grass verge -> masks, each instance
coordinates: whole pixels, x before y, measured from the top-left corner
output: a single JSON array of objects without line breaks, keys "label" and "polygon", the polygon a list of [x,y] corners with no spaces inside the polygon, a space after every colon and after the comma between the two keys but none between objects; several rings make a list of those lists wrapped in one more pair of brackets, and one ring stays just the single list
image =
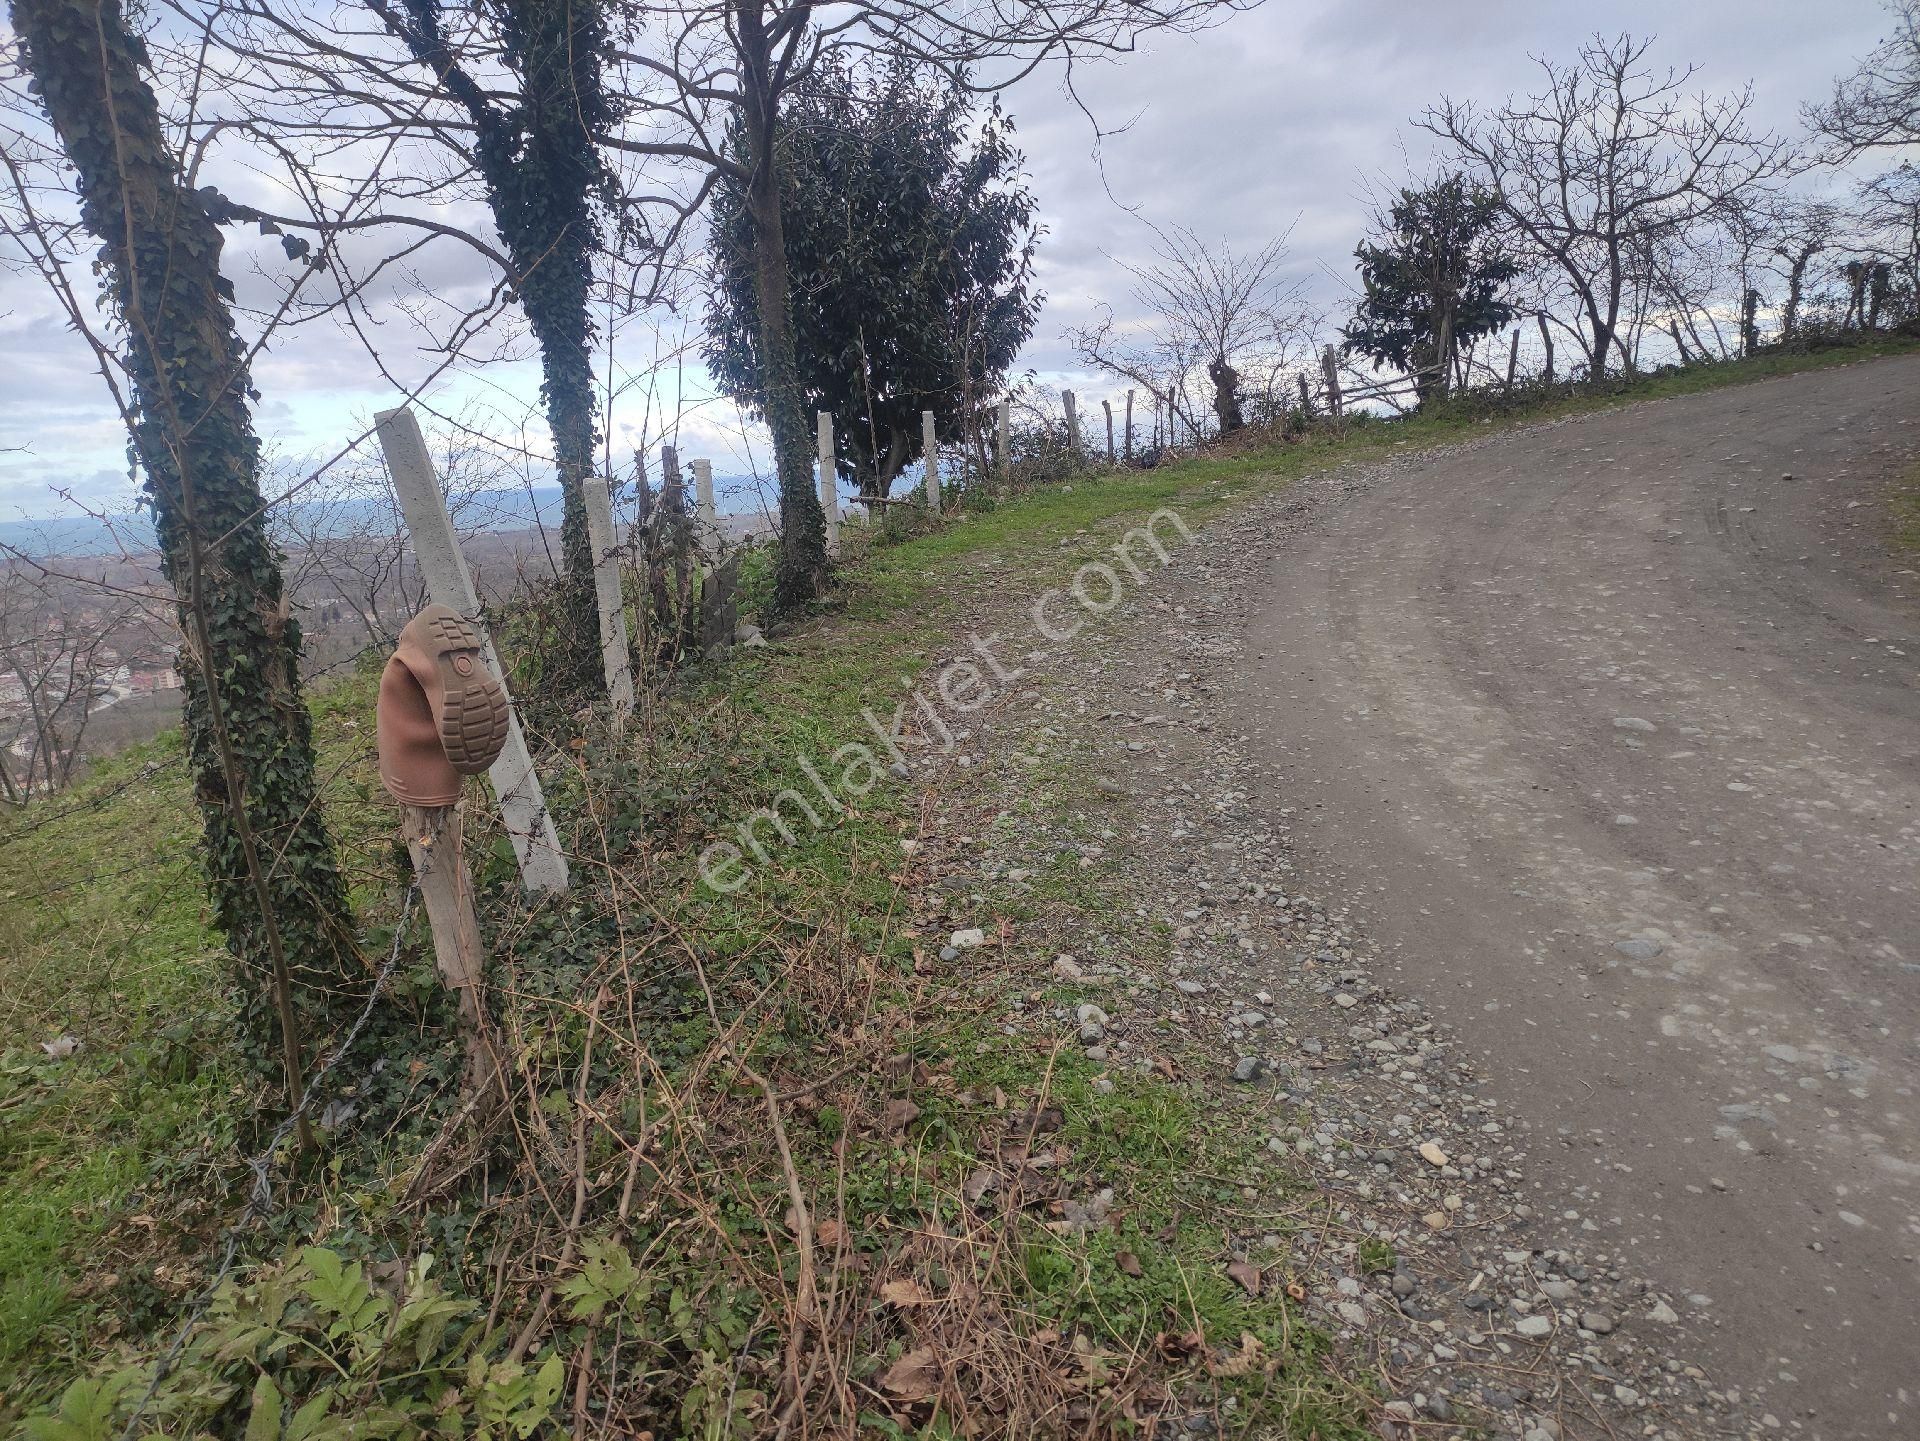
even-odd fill
[{"label": "grass verge", "polygon": [[[1013,1000],[1049,986],[1041,921],[1095,924],[1109,902],[1099,875],[1065,867],[1024,900],[982,889],[962,916],[932,869],[937,796],[886,780],[815,827],[788,809],[791,833],[732,895],[701,885],[697,856],[785,791],[807,796],[799,759],[839,767],[870,726],[996,596],[1023,603],[1155,508],[1176,507],[1189,524],[1313,470],[1459,440],[1486,428],[1862,358],[1847,352],[1695,369],[1489,415],[1469,409],[1320,433],[1284,447],[1053,487],[858,558],[831,613],[652,700],[630,729],[560,738],[545,768],[582,884],[566,901],[528,903],[483,824],[474,837],[495,964],[494,1010],[514,1068],[514,1106],[482,1133],[461,1118],[420,936],[378,1061],[350,1070],[342,1120],[317,1165],[288,1161],[290,1204],[248,1244],[249,1269],[222,1299],[160,1403],[171,1424],[237,1434],[274,1394],[340,1417],[374,1408],[480,1424],[484,1407],[541,1426],[729,1437],[774,1432],[801,1415],[827,1435],[1123,1434],[1170,1410],[1331,1438],[1362,1435],[1368,1406],[1273,1280],[1250,1283],[1221,1214],[1281,1184],[1196,1093],[1170,1077],[1114,1076],[1008,1018]],[[7,1047],[0,1062],[0,1359],[8,1410],[41,1404],[81,1371],[143,1375],[157,1335],[206,1279],[206,1247],[236,1202],[234,1141],[249,1110],[272,1102],[229,1049],[225,979],[193,866],[194,823],[177,739],[167,738],[101,766],[81,787],[7,819],[0,841],[16,876],[0,914]],[[371,929],[390,916],[400,880],[370,765],[372,684],[355,676],[316,702],[326,804]],[[1086,779],[1063,773],[996,798],[997,807],[1059,819]],[[986,929],[991,944],[943,962],[941,940],[963,919]],[[125,1415],[136,1387],[91,1394],[109,1427]],[[398,1328],[448,1307],[432,1336]],[[1156,937],[1126,940],[1144,960]]]}]

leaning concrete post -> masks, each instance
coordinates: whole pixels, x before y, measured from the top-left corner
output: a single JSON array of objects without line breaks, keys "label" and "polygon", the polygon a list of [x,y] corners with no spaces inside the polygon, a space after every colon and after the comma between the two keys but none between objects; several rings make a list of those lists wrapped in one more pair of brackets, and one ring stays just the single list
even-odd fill
[{"label": "leaning concrete post", "polygon": [[1066,421],[1069,457],[1071,461],[1078,463],[1081,449],[1076,397],[1071,390],[1062,392]]},{"label": "leaning concrete post", "polygon": [[839,509],[833,421],[830,412],[820,411],[817,415],[818,483],[820,504],[825,517],[827,547],[830,552],[837,550],[840,518]]},{"label": "leaning concrete post", "polygon": [[704,538],[718,539],[717,509],[713,482],[711,461],[697,458],[690,463],[695,479],[697,516]]},{"label": "leaning concrete post", "polygon": [[922,410],[924,483],[926,498],[929,510],[937,514],[941,508],[941,485],[938,464],[938,449],[934,411]]},{"label": "leaning concrete post", "polygon": [[1010,482],[1011,468],[1010,437],[1010,401],[1004,400],[997,407],[996,426],[996,454],[998,474],[1003,484]]},{"label": "leaning concrete post", "polygon": [[633,711],[634,693],[631,671],[631,645],[625,610],[619,555],[619,541],[614,525],[608,486],[603,478],[594,476],[583,479],[589,538],[595,561],[594,580],[598,606],[604,677],[616,720]]},{"label": "leaning concrete post", "polygon": [[[506,681],[492,642],[480,620],[480,606],[415,415],[405,406],[376,414],[376,428],[411,540],[415,558],[434,600],[473,620],[481,636],[483,662],[505,691]],[[527,890],[565,891],[569,886],[569,873],[517,715],[510,707],[506,743],[488,773]]]},{"label": "leaning concrete post", "polygon": [[1343,414],[1343,407],[1336,352],[1333,346],[1329,345],[1322,350],[1322,369],[1328,393],[1329,408],[1333,416],[1338,417]]}]

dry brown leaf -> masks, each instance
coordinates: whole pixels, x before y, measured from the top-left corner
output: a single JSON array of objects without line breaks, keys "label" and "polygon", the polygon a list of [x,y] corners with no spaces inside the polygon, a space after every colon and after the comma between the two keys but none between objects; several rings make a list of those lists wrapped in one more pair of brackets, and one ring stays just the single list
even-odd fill
[{"label": "dry brown leaf", "polygon": [[968,1203],[977,1203],[984,1195],[998,1187],[1002,1179],[999,1173],[992,1167],[983,1165],[978,1167],[972,1172],[963,1186],[963,1194]]},{"label": "dry brown leaf", "polygon": [[932,1348],[920,1348],[905,1353],[880,1375],[879,1384],[887,1392],[904,1403],[928,1399],[936,1395],[939,1389],[939,1366]]},{"label": "dry brown leaf", "polygon": [[928,1291],[914,1278],[902,1277],[887,1281],[879,1288],[882,1302],[901,1307],[907,1307],[934,1304],[938,1298]]},{"label": "dry brown leaf", "polygon": [[1141,1277],[1143,1273],[1140,1261],[1136,1255],[1129,1251],[1121,1251],[1115,1254],[1115,1262],[1118,1269],[1124,1274],[1130,1277],[1137,1278]]},{"label": "dry brown leaf", "polygon": [[885,1108],[885,1125],[889,1133],[903,1132],[920,1114],[920,1108],[910,1100],[902,1098],[889,1101]]},{"label": "dry brown leaf", "polygon": [[1236,1377],[1254,1374],[1261,1369],[1264,1347],[1258,1338],[1249,1333],[1243,1332],[1238,1350],[1209,1366],[1210,1373],[1217,1377]]},{"label": "dry brown leaf", "polygon": [[1164,1332],[1158,1333],[1154,1339],[1155,1349],[1164,1357],[1171,1360],[1185,1359],[1196,1353],[1204,1343],[1203,1335],[1197,1330],[1179,1334]]},{"label": "dry brown leaf", "polygon": [[816,1243],[822,1246],[830,1247],[839,1245],[844,1229],[839,1221],[830,1218],[821,1220],[815,1223],[814,1232]]},{"label": "dry brown leaf", "polygon": [[1236,1261],[1226,1267],[1227,1275],[1238,1284],[1251,1296],[1259,1296],[1261,1289],[1263,1274],[1260,1267],[1244,1261]]}]

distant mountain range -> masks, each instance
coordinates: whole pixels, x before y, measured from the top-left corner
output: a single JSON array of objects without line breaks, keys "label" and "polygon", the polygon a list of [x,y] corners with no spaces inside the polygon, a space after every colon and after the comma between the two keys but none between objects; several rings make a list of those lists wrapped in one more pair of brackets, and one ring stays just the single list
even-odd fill
[{"label": "distant mountain range", "polygon": [[[37,560],[56,556],[91,557],[151,553],[157,546],[151,519],[144,513],[100,519],[84,516],[0,521],[0,543]],[[545,527],[559,529],[562,500],[558,486],[476,493],[460,504],[455,524],[464,531],[511,532]],[[281,531],[320,540],[357,533],[371,525],[392,526],[394,510],[388,497],[374,496],[361,499],[293,504]],[[750,476],[715,476],[717,505],[722,517],[735,517],[748,530],[761,516],[760,483]],[[621,520],[631,520],[632,504],[630,490]]]}]

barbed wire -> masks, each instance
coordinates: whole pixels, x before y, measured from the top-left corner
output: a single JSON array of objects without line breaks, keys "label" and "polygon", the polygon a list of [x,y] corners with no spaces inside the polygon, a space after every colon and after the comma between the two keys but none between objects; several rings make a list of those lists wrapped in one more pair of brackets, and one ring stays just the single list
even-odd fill
[{"label": "barbed wire", "polygon": [[385,985],[398,965],[419,887],[417,876],[408,886],[395,927],[391,952],[375,977],[362,1010],[334,1052],[312,1078],[299,1105],[277,1125],[264,1147],[245,1162],[253,1177],[246,1206],[224,1234],[220,1247],[221,1258],[212,1278],[202,1288],[156,1368],[154,1374],[121,1433],[121,1441],[131,1441],[145,1413],[178,1360],[189,1337],[238,1262],[241,1242],[251,1227],[268,1216],[273,1208],[272,1159],[292,1129],[307,1117],[333,1071],[352,1048],[370,1020]]}]

